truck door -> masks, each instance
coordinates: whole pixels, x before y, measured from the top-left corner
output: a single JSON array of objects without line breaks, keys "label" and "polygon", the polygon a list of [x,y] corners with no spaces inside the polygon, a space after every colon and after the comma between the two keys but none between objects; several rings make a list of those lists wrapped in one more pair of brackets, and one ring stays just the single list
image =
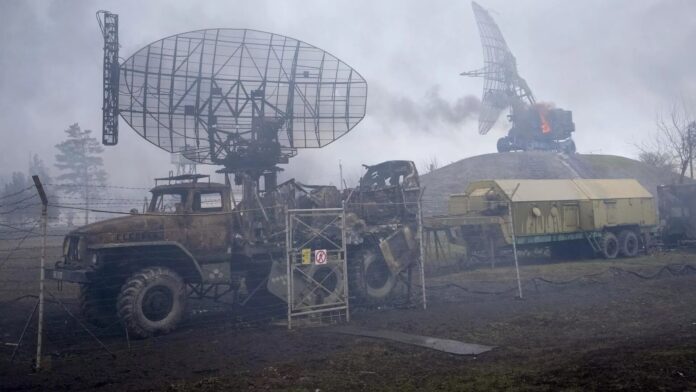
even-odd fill
[{"label": "truck door", "polygon": [[229,241],[228,235],[230,216],[226,211],[222,192],[218,190],[210,190],[202,189],[193,191],[192,210],[187,231],[187,247],[201,263],[218,263],[229,259],[228,251]]},{"label": "truck door", "polygon": [[184,214],[187,204],[187,192],[183,191],[172,190],[154,194],[148,212],[161,214],[161,218],[163,231],[153,232],[157,239],[182,243],[186,242],[186,219]]}]

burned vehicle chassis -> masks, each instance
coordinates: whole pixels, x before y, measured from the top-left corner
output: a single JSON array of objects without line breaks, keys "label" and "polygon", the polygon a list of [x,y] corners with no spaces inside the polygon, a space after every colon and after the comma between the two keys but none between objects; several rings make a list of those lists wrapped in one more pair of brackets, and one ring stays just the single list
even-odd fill
[{"label": "burned vehicle chassis", "polygon": [[275,287],[279,279],[269,279],[274,263],[284,262],[286,253],[285,238],[287,211],[295,209],[306,211],[343,208],[345,219],[332,235],[345,236],[351,304],[382,305],[410,295],[410,271],[419,258],[418,225],[419,201],[421,191],[415,166],[411,161],[388,161],[368,168],[357,187],[340,191],[335,186],[307,186],[291,180],[262,192],[245,192],[245,197],[236,204],[229,184],[214,183],[200,174],[159,179],[167,182],[152,189],[152,199],[146,212],[102,221],[79,228],[66,236],[63,259],[46,272],[49,278],[81,284],[81,301],[85,317],[95,325],[112,325],[118,321],[124,324],[131,336],[146,337],[171,331],[183,317],[187,298],[219,301],[233,293],[233,302],[250,309],[267,307],[269,303],[279,305],[288,300],[273,294],[286,289]]}]

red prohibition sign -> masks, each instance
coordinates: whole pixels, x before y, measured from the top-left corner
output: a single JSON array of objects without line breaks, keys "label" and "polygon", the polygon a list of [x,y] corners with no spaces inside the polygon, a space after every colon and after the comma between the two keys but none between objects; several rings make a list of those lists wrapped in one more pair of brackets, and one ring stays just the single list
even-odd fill
[{"label": "red prohibition sign", "polygon": [[327,262],[327,250],[323,249],[321,250],[315,250],[315,264],[320,265],[326,264]]}]

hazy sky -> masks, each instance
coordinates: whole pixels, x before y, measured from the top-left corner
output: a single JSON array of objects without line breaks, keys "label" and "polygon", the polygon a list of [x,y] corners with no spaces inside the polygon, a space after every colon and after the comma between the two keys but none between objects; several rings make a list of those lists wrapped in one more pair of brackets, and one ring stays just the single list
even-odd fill
[{"label": "hazy sky", "polygon": [[[51,1],[1,0],[0,11],[0,176],[6,176],[13,170],[25,170],[30,154],[37,153],[52,165],[55,144],[61,141],[68,125],[77,121],[100,137],[102,40],[94,13],[103,8],[120,15],[121,57],[126,58],[142,47],[165,36],[196,29],[222,27],[259,29],[293,37],[327,50],[360,72],[369,84],[367,117],[350,134],[322,150],[303,151],[287,165],[285,176],[292,175],[305,182],[338,182],[338,160],[342,161],[347,178],[358,179],[361,163],[374,163],[389,159],[412,159],[421,167],[433,155],[443,164],[477,154],[494,152],[496,140],[506,132],[505,123],[484,137],[477,134],[476,118],[456,114],[469,95],[480,96],[483,81],[461,77],[458,73],[482,66],[482,53],[470,1],[121,1]],[[480,0],[480,4],[492,12],[518,62],[518,69],[539,99],[573,111],[577,130],[574,137],[580,152],[636,156],[635,143],[647,138],[654,128],[655,111],[667,107],[681,96],[690,96],[696,88],[696,0],[642,0],[522,1]],[[149,185],[152,178],[171,171],[168,154],[143,140],[121,120],[120,145],[108,148],[104,158],[114,184]]]}]

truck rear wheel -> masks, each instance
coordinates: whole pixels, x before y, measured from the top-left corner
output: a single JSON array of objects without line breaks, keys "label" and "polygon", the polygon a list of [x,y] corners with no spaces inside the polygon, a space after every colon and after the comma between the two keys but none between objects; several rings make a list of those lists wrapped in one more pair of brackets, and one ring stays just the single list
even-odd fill
[{"label": "truck rear wheel", "polygon": [[612,259],[616,258],[619,253],[619,242],[617,238],[613,233],[609,232],[605,232],[602,237],[601,242],[601,253],[604,258],[608,259]]},{"label": "truck rear wheel", "polygon": [[350,266],[351,272],[351,289],[361,301],[371,304],[385,303],[391,295],[397,283],[397,279],[391,272],[382,256],[379,252],[372,250],[363,250]]},{"label": "truck rear wheel", "polygon": [[134,336],[143,338],[162,333],[167,333],[173,330],[181,319],[184,312],[187,295],[185,285],[181,277],[173,270],[163,267],[150,267],[133,274],[122,287],[117,303],[118,314],[128,330]]},{"label": "truck rear wheel", "polygon": [[620,234],[618,239],[619,241],[619,246],[621,255],[625,257],[635,257],[638,253],[640,245],[638,237],[634,231],[630,230],[623,230]]}]

